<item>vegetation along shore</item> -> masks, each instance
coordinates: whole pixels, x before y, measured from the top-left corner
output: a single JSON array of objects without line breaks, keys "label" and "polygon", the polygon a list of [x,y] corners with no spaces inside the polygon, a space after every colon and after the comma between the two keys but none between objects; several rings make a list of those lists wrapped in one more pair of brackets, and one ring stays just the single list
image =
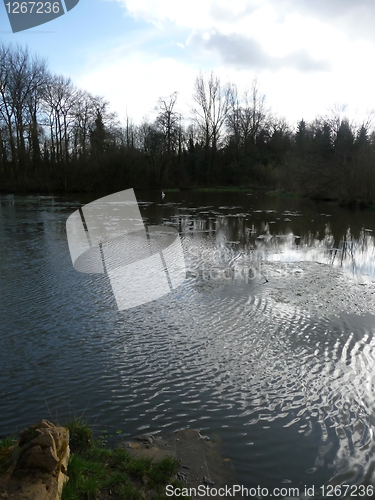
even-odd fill
[{"label": "vegetation along shore", "polygon": [[134,125],[130,117],[122,124],[107,101],[75,86],[69,78],[52,74],[45,61],[30,53],[27,47],[2,44],[0,50],[0,192],[111,192],[132,187],[136,189],[165,188],[211,188],[215,186],[261,186],[303,197],[334,200],[349,206],[369,206],[375,204],[375,135],[370,116],[364,123],[351,123],[345,116],[344,109],[336,107],[326,116],[319,116],[308,124],[302,118],[298,124],[289,124],[271,110],[256,81],[250,82],[248,91],[239,91],[235,82],[222,82],[214,73],[197,75],[192,93],[191,111],[183,115],[179,112],[178,89],[169,96],[160,98],[155,107],[155,119]]},{"label": "vegetation along shore", "polygon": [[[181,463],[167,453],[157,461],[152,457],[132,456],[122,447],[110,449],[105,446],[102,439],[95,440],[91,429],[84,421],[74,419],[62,427],[57,427],[45,420],[22,431],[19,438],[10,437],[0,440],[0,494],[4,497],[18,498],[18,492],[29,493],[32,500],[34,493],[39,498],[62,498],[62,500],[88,500],[121,499],[126,498],[130,500],[159,500],[176,497],[166,496],[166,484],[171,485],[175,488],[182,488],[183,484],[177,476]],[[47,437],[52,441],[51,434],[55,440],[50,448],[51,456],[56,455],[56,463],[51,463],[51,457],[47,458],[48,454],[42,452],[47,450]],[[31,455],[29,447],[33,450],[37,450],[37,454]],[[68,447],[68,453],[63,445],[66,440]],[[64,478],[61,482],[57,480],[60,476]]]}]

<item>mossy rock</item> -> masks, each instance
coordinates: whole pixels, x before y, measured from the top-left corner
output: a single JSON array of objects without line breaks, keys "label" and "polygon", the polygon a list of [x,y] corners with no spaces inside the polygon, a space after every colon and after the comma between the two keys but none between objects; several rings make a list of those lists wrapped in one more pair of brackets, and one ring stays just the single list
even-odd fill
[{"label": "mossy rock", "polygon": [[35,424],[20,432],[19,445],[22,446],[36,438],[40,433],[38,431],[38,424]]}]

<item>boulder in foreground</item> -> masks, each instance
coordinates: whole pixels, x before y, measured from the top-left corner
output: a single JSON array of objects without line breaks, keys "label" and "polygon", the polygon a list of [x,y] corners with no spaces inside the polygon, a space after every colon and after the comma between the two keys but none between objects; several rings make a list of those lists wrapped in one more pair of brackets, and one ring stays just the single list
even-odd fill
[{"label": "boulder in foreground", "polygon": [[70,453],[69,444],[69,430],[55,425],[46,420],[43,420],[39,423],[31,426],[21,432],[18,442],[13,446],[3,450],[3,459],[8,457],[8,467],[5,474],[0,477],[0,498],[5,498],[11,500],[60,500],[63,486],[68,479],[67,470]]}]

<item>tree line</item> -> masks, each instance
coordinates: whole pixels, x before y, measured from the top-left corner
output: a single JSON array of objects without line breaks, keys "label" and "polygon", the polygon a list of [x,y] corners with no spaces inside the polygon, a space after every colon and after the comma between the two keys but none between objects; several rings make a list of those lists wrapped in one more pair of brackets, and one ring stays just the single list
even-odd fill
[{"label": "tree line", "polygon": [[125,125],[120,123],[116,114],[110,112],[109,103],[104,99],[77,88],[68,77],[52,75],[45,61],[31,54],[27,47],[0,45],[0,190],[52,192],[65,191],[114,191],[127,188],[188,188],[202,186],[235,185],[260,186],[286,190],[314,198],[338,200],[346,204],[373,204],[375,200],[375,134],[371,127],[371,119],[357,127],[337,110],[326,117],[319,117],[309,124],[302,119],[295,128],[271,111],[255,80],[248,90],[240,92],[234,82],[223,83],[214,73],[197,75],[193,90],[190,116],[183,116],[178,110],[178,92],[160,98],[155,107],[156,119],[136,125],[128,118]]}]

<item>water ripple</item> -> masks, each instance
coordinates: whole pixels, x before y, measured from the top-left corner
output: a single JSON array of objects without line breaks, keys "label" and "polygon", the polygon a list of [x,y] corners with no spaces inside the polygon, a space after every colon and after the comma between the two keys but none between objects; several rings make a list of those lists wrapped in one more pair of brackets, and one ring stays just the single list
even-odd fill
[{"label": "water ripple", "polygon": [[[231,269],[244,263],[242,249],[226,246],[212,234],[189,234],[182,239],[190,275],[181,287],[159,300],[128,311],[118,312],[107,277],[76,273],[72,267],[62,225],[72,207],[55,204],[53,212],[25,204],[18,219],[11,206],[0,228],[2,241],[15,248],[11,253],[3,244],[0,249],[2,300],[0,306],[2,322],[0,363],[7,368],[1,372],[0,399],[0,435],[47,416],[63,418],[84,412],[91,423],[121,429],[124,436],[141,432],[193,427],[221,435],[228,453],[234,460],[240,480],[247,485],[279,486],[282,480],[321,486],[325,482],[339,483],[344,480],[369,482],[373,480],[373,461],[369,458],[374,451],[375,317],[371,315],[340,314],[321,317],[313,316],[290,304],[275,301],[261,275],[247,282],[235,274],[213,278],[208,273],[214,269]],[[14,231],[14,220],[23,225],[21,231]]]}]

